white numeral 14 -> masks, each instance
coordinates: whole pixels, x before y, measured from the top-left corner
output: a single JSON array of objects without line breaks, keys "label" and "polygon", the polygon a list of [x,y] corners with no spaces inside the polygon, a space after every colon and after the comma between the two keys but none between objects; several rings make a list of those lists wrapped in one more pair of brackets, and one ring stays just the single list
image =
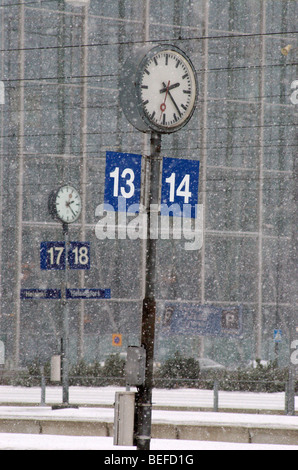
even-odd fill
[{"label": "white numeral 14", "polygon": [[184,204],[188,204],[192,194],[190,191],[190,175],[186,174],[179,185],[176,190],[176,173],[172,173],[170,177],[166,178],[166,183],[170,184],[170,199],[169,197],[170,202],[174,202],[175,198],[175,194],[177,196],[184,197]]}]

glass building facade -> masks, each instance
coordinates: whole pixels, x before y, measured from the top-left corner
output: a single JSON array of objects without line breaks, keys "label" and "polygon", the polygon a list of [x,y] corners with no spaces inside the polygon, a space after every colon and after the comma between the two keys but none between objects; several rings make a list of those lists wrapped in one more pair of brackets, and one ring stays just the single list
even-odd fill
[{"label": "glass building facade", "polygon": [[[43,363],[59,351],[62,326],[61,301],[52,299],[21,300],[21,289],[56,289],[64,284],[64,271],[45,271],[40,269],[40,242],[64,240],[61,224],[53,220],[48,211],[48,199],[51,191],[69,182],[81,192],[83,210],[80,219],[70,226],[70,240],[90,241],[90,270],[69,270],[69,283],[72,288],[111,288],[111,300],[70,300],[70,342],[72,362],[82,358],[88,361],[103,360],[109,353],[125,351],[128,344],[138,344],[140,340],[142,302],[144,291],[144,243],[140,240],[99,240],[95,233],[97,206],[103,203],[106,151],[149,155],[151,136],[139,132],[128,123],[120,106],[119,85],[124,62],[133,49],[148,43],[176,45],[186,52],[195,66],[199,85],[199,96],[196,111],[187,126],[177,133],[162,136],[162,155],[166,157],[200,160],[199,200],[204,212],[204,243],[200,250],[186,251],[181,240],[158,240],[156,296],[160,305],[167,300],[225,307],[242,305],[243,329],[241,338],[198,337],[194,335],[166,336],[159,331],[160,311],[157,316],[156,360],[161,361],[176,351],[196,357],[204,356],[232,367],[256,358],[271,360],[278,354],[281,362],[287,362],[290,339],[298,335],[297,296],[297,89],[297,33],[298,1],[292,0],[91,0],[88,6],[76,6],[63,0],[0,0],[0,54],[0,255],[1,269],[0,338],[5,346],[6,365],[23,365],[38,357]],[[275,329],[282,329],[283,340],[276,349],[273,337]],[[122,334],[122,348],[113,346],[112,337],[116,333]]]}]

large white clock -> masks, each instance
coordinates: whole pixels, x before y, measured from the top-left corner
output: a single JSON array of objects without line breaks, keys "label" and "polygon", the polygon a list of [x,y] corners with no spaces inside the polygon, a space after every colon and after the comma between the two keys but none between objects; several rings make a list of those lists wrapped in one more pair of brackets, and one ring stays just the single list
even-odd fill
[{"label": "large white clock", "polygon": [[123,110],[128,120],[139,130],[144,132],[153,131],[160,133],[172,133],[182,128],[190,119],[195,109],[198,91],[196,73],[193,65],[185,53],[175,46],[165,45],[151,48],[146,47],[134,52],[125,64],[120,89],[120,99]]},{"label": "large white clock", "polygon": [[62,221],[63,223],[68,224],[75,222],[78,218],[81,212],[81,198],[79,192],[75,188],[70,185],[64,185],[57,190],[52,193],[49,200],[49,209],[52,216]]}]

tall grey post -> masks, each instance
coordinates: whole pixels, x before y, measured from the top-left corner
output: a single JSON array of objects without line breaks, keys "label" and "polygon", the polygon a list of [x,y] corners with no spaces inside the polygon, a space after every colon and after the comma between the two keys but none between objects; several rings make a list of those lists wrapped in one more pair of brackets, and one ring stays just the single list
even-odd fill
[{"label": "tall grey post", "polygon": [[68,224],[63,223],[63,229],[65,244],[65,254],[66,258],[65,263],[65,270],[64,287],[62,291],[63,325],[62,350],[62,379],[63,395],[62,400],[64,405],[69,405],[69,303],[67,299],[68,277],[68,266],[67,259],[69,248],[69,237]]},{"label": "tall grey post", "polygon": [[142,324],[142,334],[141,341],[146,351],[146,360],[145,381],[144,385],[139,386],[136,398],[137,414],[137,423],[136,442],[138,450],[150,450],[151,430],[152,400],[153,374],[154,344],[156,308],[155,291],[156,257],[157,242],[155,237],[151,236],[153,227],[152,218],[153,214],[152,210],[157,210],[159,199],[159,182],[161,162],[160,152],[161,150],[161,135],[156,133],[152,132],[151,137],[149,184],[146,188],[148,196],[146,205],[147,223],[146,254],[146,273],[145,296],[143,301]]}]

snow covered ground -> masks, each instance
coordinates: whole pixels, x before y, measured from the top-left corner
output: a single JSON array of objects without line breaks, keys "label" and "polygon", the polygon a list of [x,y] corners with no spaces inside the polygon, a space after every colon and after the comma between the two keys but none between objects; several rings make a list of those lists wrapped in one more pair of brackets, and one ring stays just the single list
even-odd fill
[{"label": "snow covered ground", "polygon": [[[298,416],[283,416],[284,402],[285,398],[283,393],[269,394],[262,393],[224,392],[219,392],[219,407],[232,411],[236,409],[244,410],[242,413],[202,411],[199,409],[213,408],[213,391],[190,389],[168,390],[162,390],[154,389],[153,394],[153,400],[155,407],[153,411],[153,422],[174,423],[183,423],[188,424],[195,423],[224,425],[233,424],[240,424],[244,426],[286,427],[298,430]],[[116,391],[125,390],[120,387],[91,388],[87,387],[70,387],[70,403],[75,403],[81,405],[78,409],[73,408],[57,410],[52,410],[50,404],[62,402],[62,392],[61,387],[48,387],[46,391],[46,406],[30,406],[40,403],[41,391],[39,387],[31,388],[4,386],[0,386],[0,419],[8,419],[12,418],[23,419],[27,417],[45,419],[53,417],[60,419],[81,420],[89,419],[109,422],[113,422],[114,414],[113,405]],[[25,450],[131,450],[136,448],[113,446],[113,438],[109,437],[32,434],[0,433],[0,449]],[[290,445],[246,444],[189,440],[151,439],[151,450],[167,450],[171,451],[186,450],[298,450],[298,445]],[[275,412],[280,414],[262,414],[261,410]],[[171,410],[156,409],[160,407],[167,407]],[[260,413],[244,413],[250,411],[255,410]],[[298,405],[296,396],[296,410]],[[192,412],[186,408],[191,407]]]},{"label": "snow covered ground", "polygon": [[[22,434],[12,434],[0,433],[0,450],[94,450],[135,451],[134,447],[113,446],[113,438],[109,437],[69,436],[40,435]],[[242,444],[218,442],[198,441],[194,441],[190,440],[186,441],[178,440],[152,439],[150,447],[152,451],[161,450],[176,452],[180,450],[222,450],[262,450],[266,451],[283,450],[298,450],[298,446],[267,445],[263,444]]]},{"label": "snow covered ground", "polygon": [[[219,408],[231,410],[263,410],[279,412],[283,412],[285,405],[285,395],[283,392],[279,393],[271,393],[229,392],[219,391]],[[212,390],[189,389],[177,389],[173,390],[165,389],[153,389],[153,406],[158,407],[178,408],[204,409],[208,408],[213,409],[213,399],[214,395]],[[69,387],[69,399],[70,403],[88,406],[113,406],[116,391],[123,391],[125,388],[117,387]],[[41,389],[37,387],[28,388],[24,387],[0,386],[0,404],[39,404],[41,397]],[[46,387],[46,404],[62,403],[62,387]],[[296,409],[298,412],[298,397],[296,397]]]}]

